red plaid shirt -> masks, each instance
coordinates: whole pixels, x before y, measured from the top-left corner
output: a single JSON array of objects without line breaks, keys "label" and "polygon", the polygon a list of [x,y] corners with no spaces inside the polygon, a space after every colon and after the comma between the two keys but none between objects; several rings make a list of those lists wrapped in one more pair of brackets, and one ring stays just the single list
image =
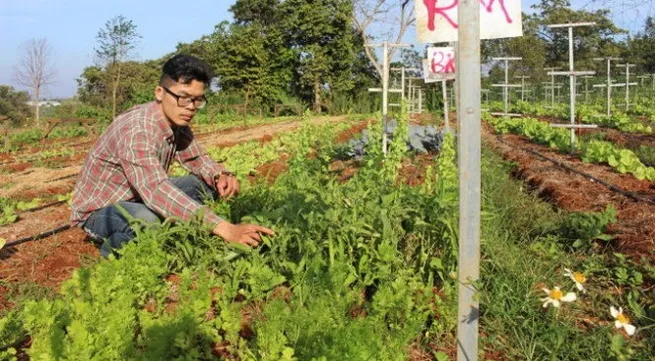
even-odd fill
[{"label": "red plaid shirt", "polygon": [[195,139],[190,128],[181,127],[174,130],[156,102],[152,102],[136,106],[116,118],[102,135],[88,155],[75,187],[71,204],[72,212],[71,221],[73,225],[82,225],[92,212],[121,201],[140,201],[155,212],[166,218],[174,216],[188,221],[199,209],[203,208],[205,223],[215,226],[221,219],[206,207],[193,200],[170,182],[167,173],[174,158],[186,169],[201,178],[214,189],[214,176],[226,169],[211,159]]}]

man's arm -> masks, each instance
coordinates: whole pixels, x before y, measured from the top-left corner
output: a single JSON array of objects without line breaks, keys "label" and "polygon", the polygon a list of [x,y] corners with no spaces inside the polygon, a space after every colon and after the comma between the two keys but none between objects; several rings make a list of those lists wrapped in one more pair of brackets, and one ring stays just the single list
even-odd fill
[{"label": "man's arm", "polygon": [[120,162],[130,184],[138,193],[146,205],[157,213],[165,217],[175,216],[188,221],[201,207],[204,211],[204,220],[205,224],[212,226],[212,233],[221,237],[228,242],[234,242],[256,247],[262,239],[260,235],[274,235],[273,231],[265,227],[249,224],[233,224],[215,215],[208,207],[202,206],[189,197],[170,182],[158,158],[154,143],[147,138],[145,132],[137,132],[118,145],[121,153]]},{"label": "man's arm", "polygon": [[164,217],[177,217],[188,221],[199,209],[203,209],[205,223],[215,228],[221,219],[207,207],[200,205],[172,184],[169,180],[158,158],[154,142],[147,137],[146,132],[142,131],[130,135],[119,144],[121,165],[130,184],[140,196],[146,206]]},{"label": "man's arm", "polygon": [[187,171],[200,177],[204,180],[206,184],[213,188],[216,188],[215,177],[223,172],[228,171],[225,167],[211,159],[203,148],[193,136],[190,130],[185,129],[177,135],[178,150],[176,153],[176,159]]}]

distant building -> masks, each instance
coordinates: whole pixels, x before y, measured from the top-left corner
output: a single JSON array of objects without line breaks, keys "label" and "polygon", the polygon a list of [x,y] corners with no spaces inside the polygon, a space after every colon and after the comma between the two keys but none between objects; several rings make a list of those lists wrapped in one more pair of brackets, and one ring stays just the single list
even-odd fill
[{"label": "distant building", "polygon": [[[39,106],[42,107],[56,107],[61,105],[62,104],[58,101],[46,100],[48,101],[39,101]],[[34,106],[34,102],[32,101],[27,101],[26,104],[30,106]]]}]

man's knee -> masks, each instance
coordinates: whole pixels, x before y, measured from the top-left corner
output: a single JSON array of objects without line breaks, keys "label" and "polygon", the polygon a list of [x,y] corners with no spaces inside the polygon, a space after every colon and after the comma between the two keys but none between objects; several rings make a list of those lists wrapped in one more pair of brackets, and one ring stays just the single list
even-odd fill
[{"label": "man's knee", "polygon": [[173,178],[172,177],[171,181],[174,185],[187,195],[198,202],[202,202],[206,199],[216,199],[216,192],[211,188],[200,178],[194,175],[189,175],[181,177]]},{"label": "man's knee", "polygon": [[126,211],[129,216],[135,220],[141,221],[147,224],[160,224],[162,221],[161,217],[154,212],[143,204],[139,203],[129,202],[120,202],[114,206],[121,214],[127,220],[126,216],[122,211]]}]

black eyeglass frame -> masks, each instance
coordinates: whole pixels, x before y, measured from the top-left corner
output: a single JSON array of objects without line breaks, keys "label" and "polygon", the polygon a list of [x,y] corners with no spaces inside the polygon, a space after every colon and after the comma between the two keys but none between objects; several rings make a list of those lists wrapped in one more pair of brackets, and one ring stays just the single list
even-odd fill
[{"label": "black eyeglass frame", "polygon": [[[163,85],[162,87],[167,93],[176,98],[177,105],[181,107],[185,107],[192,103],[196,109],[203,109],[207,102],[207,98],[203,95],[198,97],[194,97],[182,96],[175,93]],[[181,103],[181,98],[184,103],[186,104]]]}]

